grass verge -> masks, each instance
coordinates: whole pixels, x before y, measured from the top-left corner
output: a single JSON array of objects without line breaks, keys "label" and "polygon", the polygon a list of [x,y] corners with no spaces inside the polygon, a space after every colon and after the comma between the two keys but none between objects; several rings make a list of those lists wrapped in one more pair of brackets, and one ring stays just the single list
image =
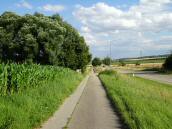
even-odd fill
[{"label": "grass verge", "polygon": [[47,119],[55,112],[65,99],[67,97],[74,91],[83,78],[84,77],[80,74],[68,69],[59,68],[58,72],[56,74],[52,80],[46,81],[40,86],[32,87],[28,88],[20,93],[21,94],[15,93],[11,95],[1,96],[0,97],[0,129],[31,129],[39,127],[41,123]]},{"label": "grass verge", "polygon": [[172,86],[170,85],[164,84],[149,80],[143,79],[142,78],[123,75],[116,73],[117,72],[105,71],[107,72],[102,72],[99,76],[105,87],[109,96],[120,112],[123,118],[125,123],[132,129],[172,129]]}]

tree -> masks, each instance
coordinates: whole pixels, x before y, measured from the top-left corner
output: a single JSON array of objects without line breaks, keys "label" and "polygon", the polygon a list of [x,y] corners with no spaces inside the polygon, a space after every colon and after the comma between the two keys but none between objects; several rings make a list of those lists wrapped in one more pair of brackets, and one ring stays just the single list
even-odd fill
[{"label": "tree", "polygon": [[120,67],[121,66],[125,66],[127,64],[123,61],[125,60],[120,59],[119,62]]},{"label": "tree", "polygon": [[109,57],[105,57],[102,62],[104,63],[102,64],[109,65],[110,65],[111,61],[111,59]]},{"label": "tree", "polygon": [[140,61],[136,61],[135,64],[137,66],[141,65]]},{"label": "tree", "polygon": [[163,63],[163,68],[166,70],[172,70],[172,53],[166,60],[164,64]]},{"label": "tree", "polygon": [[88,46],[87,46],[83,37],[79,36],[79,34],[72,26],[65,22],[64,21],[63,25],[65,28],[66,29],[65,34],[64,41],[62,45],[62,52],[59,57],[60,61],[60,65],[63,66],[71,68],[75,70],[78,69],[82,69],[80,70],[84,71],[85,67],[91,60],[91,55],[90,55]]},{"label": "tree", "polygon": [[60,15],[56,14],[52,16],[45,16],[40,13],[36,13],[33,15],[27,14],[23,16],[20,16],[12,12],[4,12],[0,17],[0,60],[3,62],[8,62],[9,60],[13,62],[22,63],[24,62],[29,63],[31,62],[46,65],[57,65],[70,68],[74,70],[79,69],[83,70],[90,61],[91,60],[91,56],[89,52],[89,47],[87,46],[83,37],[79,35],[78,31],[60,17]]},{"label": "tree", "polygon": [[94,66],[98,66],[102,64],[102,60],[101,62],[100,58],[95,57],[92,61],[92,65]]}]

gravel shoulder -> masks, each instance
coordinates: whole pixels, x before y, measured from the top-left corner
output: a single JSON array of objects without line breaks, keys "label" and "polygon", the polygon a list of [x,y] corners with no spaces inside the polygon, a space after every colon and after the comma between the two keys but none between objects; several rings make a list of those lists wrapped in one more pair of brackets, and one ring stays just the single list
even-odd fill
[{"label": "gravel shoulder", "polygon": [[107,97],[104,89],[98,77],[94,74],[92,74],[89,78],[88,80],[84,91],[77,106],[76,107],[70,120],[67,128],[70,129],[121,129],[122,127],[121,123],[119,118],[111,106],[110,102]]}]

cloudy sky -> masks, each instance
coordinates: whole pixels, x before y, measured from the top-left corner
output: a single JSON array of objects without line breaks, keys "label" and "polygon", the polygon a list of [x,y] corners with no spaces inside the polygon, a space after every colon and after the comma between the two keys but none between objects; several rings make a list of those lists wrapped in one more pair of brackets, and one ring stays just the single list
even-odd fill
[{"label": "cloudy sky", "polygon": [[111,55],[113,58],[130,57],[136,57],[140,56],[140,52],[142,52],[142,55],[152,55],[165,54],[169,53],[172,49],[172,0],[100,0],[102,1],[96,0],[5,0],[0,0],[0,13],[3,13],[5,11],[13,11],[21,15],[28,13],[32,14],[35,12],[40,12],[46,15],[50,15],[58,13],[67,21],[79,30],[80,34],[84,36],[87,43],[90,47],[90,51],[92,52],[93,56],[105,57],[110,55],[110,42],[111,44]]}]

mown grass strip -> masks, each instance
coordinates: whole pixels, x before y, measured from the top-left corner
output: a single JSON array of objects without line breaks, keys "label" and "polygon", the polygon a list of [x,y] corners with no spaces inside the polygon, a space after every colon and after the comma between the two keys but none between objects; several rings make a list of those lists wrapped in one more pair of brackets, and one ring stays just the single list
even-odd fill
[{"label": "mown grass strip", "polygon": [[113,102],[117,107],[126,123],[131,129],[172,129],[172,86],[170,85],[160,83],[136,77],[129,76],[125,75],[121,75],[117,73],[111,72],[106,72],[108,71],[101,73],[99,76],[107,90],[108,94]]},{"label": "mown grass strip", "polygon": [[[83,78],[83,76],[82,75],[71,70],[58,67],[55,67],[49,68],[49,66],[33,66],[35,71],[38,67],[38,70],[44,70],[47,77],[44,79],[40,78],[40,79],[36,78],[36,74],[34,79],[35,82],[33,86],[28,84],[27,88],[22,89],[20,93],[17,92],[9,95],[1,95],[0,98],[0,129],[33,129],[40,126],[41,123],[47,119],[55,112],[65,99],[67,97],[74,91]],[[44,72],[41,72],[42,75],[39,77],[44,76]],[[21,83],[18,82],[18,84],[26,84],[25,82]],[[30,78],[25,78],[24,82],[25,81]],[[41,81],[41,83],[37,82],[36,81]],[[39,84],[40,85],[35,85],[35,84]],[[34,72],[38,72],[40,71],[36,71]],[[51,76],[50,78],[47,76]],[[54,71],[51,70],[56,70]]]}]

